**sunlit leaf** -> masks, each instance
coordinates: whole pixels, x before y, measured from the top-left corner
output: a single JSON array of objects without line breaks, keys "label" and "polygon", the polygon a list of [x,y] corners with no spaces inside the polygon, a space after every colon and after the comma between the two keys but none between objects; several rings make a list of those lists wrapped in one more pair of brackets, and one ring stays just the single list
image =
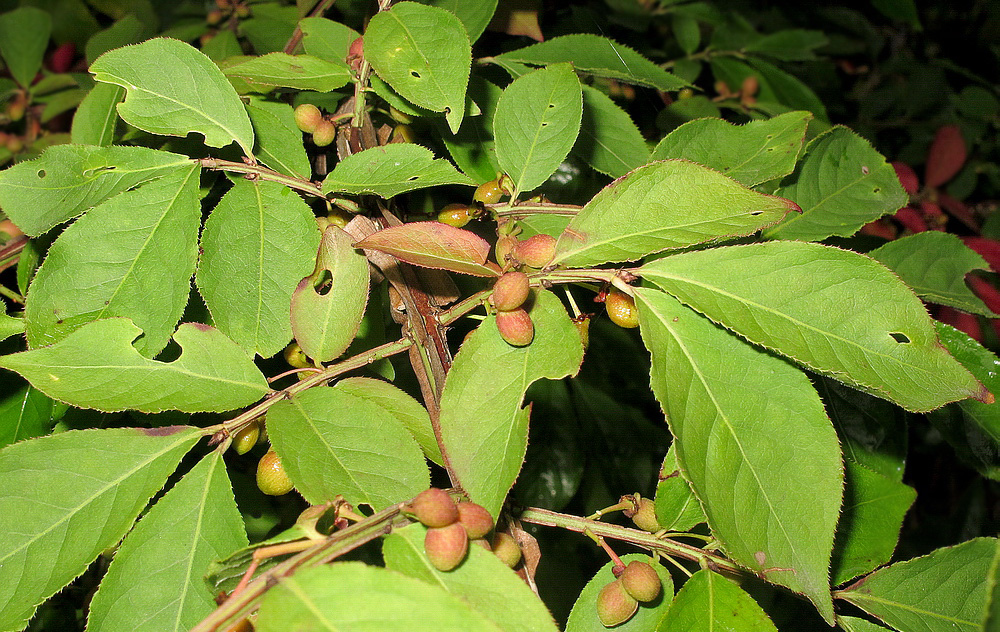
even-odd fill
[{"label": "sunlit leaf", "polygon": [[426,222],[413,222],[384,229],[373,234],[354,245],[359,248],[378,250],[392,255],[405,262],[425,267],[442,269],[479,276],[499,276],[499,271],[485,265],[491,248],[489,243],[471,231],[451,226],[440,222],[430,221]]},{"label": "sunlit leaf", "polygon": [[252,96],[246,107],[255,131],[256,143],[254,149],[261,162],[278,172],[298,178],[309,179],[312,173],[312,169],[302,141],[302,134],[295,123],[292,107],[286,103],[263,100]]},{"label": "sunlit leaf", "polygon": [[227,77],[239,77],[255,87],[262,87],[261,91],[266,92],[281,87],[322,92],[329,92],[347,84],[350,78],[350,71],[344,63],[336,63],[308,55],[291,55],[281,52],[274,52],[226,67],[223,71]]},{"label": "sunlit leaf", "polygon": [[596,89],[585,85],[583,89],[584,107],[580,134],[573,148],[574,154],[579,156],[594,169],[612,177],[619,177],[647,162],[650,155],[644,138],[627,113],[612,101],[608,96]]},{"label": "sunlit leaf", "polygon": [[678,592],[670,609],[658,629],[674,632],[703,632],[707,630],[725,630],[729,632],[777,632],[775,625],[755,600],[735,583],[708,569],[702,569],[689,578]]},{"label": "sunlit leaf", "polygon": [[82,144],[102,146],[106,147],[112,144],[118,118],[116,106],[124,96],[124,89],[119,86],[111,84],[96,84],[81,102],[74,115],[71,132],[71,142],[75,144]]},{"label": "sunlit leaf", "polygon": [[459,172],[445,159],[436,159],[431,151],[421,146],[409,143],[394,143],[368,149],[351,155],[340,161],[323,182],[323,193],[373,194],[386,198],[419,189],[446,184],[475,185],[472,180]]}]

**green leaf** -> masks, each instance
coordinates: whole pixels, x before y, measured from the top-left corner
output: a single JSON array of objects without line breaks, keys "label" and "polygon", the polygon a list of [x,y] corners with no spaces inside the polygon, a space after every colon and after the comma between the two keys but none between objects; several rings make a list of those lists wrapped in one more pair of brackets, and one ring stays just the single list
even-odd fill
[{"label": "green leaf", "polygon": [[352,237],[336,226],[330,225],[322,236],[313,274],[301,280],[293,292],[290,304],[292,333],[307,356],[319,362],[327,362],[337,357],[346,350],[357,333],[368,298],[369,270],[367,258],[352,246]]},{"label": "green leaf", "polygon": [[807,61],[816,59],[814,49],[823,47],[828,44],[828,39],[822,31],[799,29],[784,29],[758,38],[748,44],[743,51],[761,54],[783,61]]},{"label": "green leaf", "polygon": [[60,341],[86,323],[105,318],[129,317],[146,334],[135,346],[145,357],[152,357],[164,348],[182,314],[189,297],[191,280],[197,260],[197,238],[201,216],[199,196],[199,166],[189,163],[187,167],[101,203],[66,229],[51,246],[29,289],[26,304],[27,340],[32,349]]},{"label": "green leaf", "polygon": [[383,556],[387,568],[438,587],[458,598],[506,632],[556,632],[558,628],[545,605],[526,583],[492,553],[477,545],[470,544],[467,557],[459,566],[449,572],[443,572],[431,565],[424,550],[424,540],[427,528],[419,524],[412,524],[389,535],[383,540]]},{"label": "green leaf", "polygon": [[562,62],[571,62],[575,70],[603,77],[613,78],[629,83],[651,87],[661,91],[675,91],[689,84],[685,81],[669,73],[632,49],[607,38],[591,34],[572,34],[552,38],[544,42],[498,55],[496,59],[503,62],[517,62],[535,65],[547,65]]},{"label": "green leaf", "polygon": [[299,25],[302,31],[302,46],[305,53],[331,62],[339,62],[346,67],[345,59],[348,53],[351,43],[361,35],[352,28],[335,21],[319,17],[308,17],[299,21]]},{"label": "green leaf", "polygon": [[0,15],[0,53],[11,75],[18,84],[25,88],[29,87],[42,66],[43,56],[48,45],[52,28],[52,23],[49,13],[33,7],[22,7]]},{"label": "green leaf", "polygon": [[31,386],[25,386],[5,396],[0,402],[0,448],[23,440],[45,435],[52,429],[55,413],[54,406],[55,402]]},{"label": "green leaf", "polygon": [[986,611],[982,627],[983,632],[997,632],[1000,628],[1000,542],[998,542],[989,571],[987,580],[988,584],[987,604]]},{"label": "green leaf", "polygon": [[133,14],[129,14],[116,21],[111,26],[96,33],[88,40],[85,49],[85,56],[89,63],[93,63],[101,55],[108,51],[128,45],[137,44],[151,37],[155,32],[154,27]]},{"label": "green leaf", "polygon": [[837,531],[831,568],[833,585],[839,585],[889,562],[898,540],[904,516],[916,498],[916,490],[904,484],[881,475],[849,459],[845,459],[846,471],[846,483],[843,508]]},{"label": "green leaf", "polygon": [[311,209],[293,190],[274,182],[239,179],[222,198],[206,222],[202,235],[197,284],[217,328],[248,351],[268,358],[282,349],[292,337],[290,310],[292,294],[300,280],[313,268],[320,237]]},{"label": "green leaf", "polygon": [[907,203],[907,197],[892,166],[866,140],[845,127],[836,127],[809,142],[792,179],[792,183],[779,189],[776,193],[794,200],[803,210],[802,214],[787,218],[783,223],[766,232],[766,236],[774,238],[818,241],[834,235],[846,237],[855,233],[861,226],[888,213],[893,213]]},{"label": "green leaf", "polygon": [[157,502],[123,541],[89,607],[88,628],[102,631],[157,632],[190,630],[217,607],[214,598],[205,585],[203,575],[212,561],[248,543],[221,453],[217,450],[204,458]]},{"label": "green leaf", "polygon": [[6,314],[0,313],[0,340],[4,340],[14,335],[21,333],[25,330],[25,324],[23,319],[10,316]]},{"label": "green leaf", "polygon": [[748,235],[778,221],[798,206],[788,200],[758,193],[711,169],[683,160],[668,160],[643,166],[607,186],[587,203],[572,220],[559,238],[553,264],[572,266],[589,266],[610,262],[636,260],[650,254],[711,241],[722,237]]},{"label": "green leaf", "polygon": [[619,177],[646,163],[649,158],[649,151],[642,135],[627,113],[599,90],[585,85],[583,89],[583,113],[580,134],[573,149],[574,154],[578,155],[594,169],[614,178]]},{"label": "green leaf", "polygon": [[247,111],[253,124],[256,139],[255,152],[259,159],[270,168],[280,173],[307,180],[311,177],[312,169],[302,141],[302,134],[296,125],[294,119],[293,108],[287,103],[268,101],[252,96],[247,106]]},{"label": "green leaf", "polygon": [[276,88],[281,87],[322,92],[329,92],[345,85],[349,82],[351,75],[345,64],[328,61],[309,55],[290,55],[283,52],[274,52],[227,67],[223,70],[226,77],[237,77],[246,81],[255,88],[260,87],[262,92],[268,92]]},{"label": "green leaf", "polygon": [[766,112],[770,111],[781,112],[791,110],[807,110],[813,113],[818,121],[824,122],[829,120],[824,104],[810,88],[796,77],[757,57],[748,58],[749,65],[732,57],[722,56],[715,56],[710,61],[712,72],[716,79],[722,81],[733,91],[739,90],[745,78],[753,76],[757,79],[759,88],[756,97],[755,109]]},{"label": "green leaf", "polygon": [[837,621],[838,627],[847,632],[883,632],[889,629],[872,622],[865,619],[856,617],[842,616],[838,616]]},{"label": "green leaf", "polygon": [[805,138],[807,126],[813,115],[809,112],[789,112],[770,119],[751,121],[744,125],[734,125],[717,118],[696,119],[681,125],[661,140],[652,153],[651,160],[686,159],[717,170],[748,187],[792,173],[797,158]]},{"label": "green leaf", "polygon": [[316,387],[276,404],[268,410],[268,435],[289,476],[305,499],[312,504],[321,504],[341,495],[352,505],[363,503],[379,510],[412,497],[430,486],[428,470],[421,451],[416,442],[399,420],[384,408],[368,399],[337,388]]},{"label": "green leaf", "polygon": [[687,55],[690,55],[696,51],[701,42],[701,34],[698,20],[691,16],[675,13],[672,17],[671,25],[674,36],[678,44]]},{"label": "green leaf", "polygon": [[501,170],[496,154],[493,132],[493,121],[498,101],[503,92],[498,86],[474,74],[470,78],[468,91],[470,96],[481,108],[481,115],[476,117],[466,117],[457,133],[453,135],[442,133],[440,137],[456,165],[465,173],[471,176],[476,183],[480,184],[494,179]]},{"label": "green leaf", "polygon": [[828,581],[828,569],[840,502],[843,477],[839,444],[819,399],[805,375],[788,362],[753,347],[658,290],[637,288],[635,292],[643,340],[652,357],[651,385],[674,436],[678,464],[702,504],[710,528],[732,560],[810,599],[828,622],[834,619]]},{"label": "green leaf", "polygon": [[923,304],[895,275],[874,260],[853,252],[804,242],[772,242],[683,253],[646,264],[637,272],[690,306],[755,343],[776,351],[810,368],[916,412],[928,411],[958,399],[990,397],[985,388],[940,346]]},{"label": "green leaf", "polygon": [[702,569],[687,580],[677,595],[665,618],[658,629],[673,632],[702,632],[708,630],[724,630],[728,632],[777,632],[777,628],[753,598],[733,582],[708,569]]},{"label": "green leaf", "polygon": [[467,176],[460,173],[445,159],[436,159],[431,151],[421,146],[409,143],[393,143],[388,145],[370,148],[351,155],[340,161],[323,182],[322,193],[374,194],[384,198],[389,198],[406,192],[429,187],[450,184],[474,186],[474,182]]},{"label": "green leaf", "polygon": [[534,293],[534,303],[529,311],[535,328],[535,338],[529,346],[513,348],[500,337],[494,316],[487,317],[462,345],[445,382],[441,400],[440,425],[444,450],[461,485],[473,501],[483,505],[495,517],[520,470],[527,445],[529,408],[521,408],[525,392],[530,384],[541,378],[559,379],[576,373],[582,361],[583,349],[579,334],[558,298],[548,290]]},{"label": "green leaf", "polygon": [[867,254],[892,270],[924,300],[935,303],[952,306],[967,312],[990,317],[997,316],[969,288],[964,281],[966,274],[973,270],[988,270],[989,266],[982,256],[964,244],[956,235],[937,231],[925,231],[891,241]]},{"label": "green leaf", "polygon": [[430,268],[442,269],[471,275],[492,277],[499,276],[499,268],[495,269],[486,266],[491,247],[489,243],[471,231],[434,221],[408,223],[383,229],[356,243],[355,247],[382,251],[408,263]]},{"label": "green leaf", "polygon": [[[615,632],[644,632],[661,629],[660,625],[672,603],[674,588],[670,572],[659,563],[655,562],[648,555],[635,553],[621,556],[622,562],[626,564],[634,560],[642,561],[650,564],[656,572],[660,579],[662,591],[658,598],[650,602],[641,602],[634,616],[626,622],[614,627]],[[612,569],[613,563],[609,561],[587,583],[576,600],[571,611],[565,628],[566,632],[602,632],[607,629],[599,620],[596,608],[597,599],[601,589],[615,579]]]},{"label": "green leaf", "polygon": [[353,396],[364,399],[378,406],[396,418],[410,433],[424,452],[425,456],[439,465],[443,465],[444,461],[426,408],[411,396],[392,384],[381,380],[361,377],[353,377],[337,381],[336,388]]},{"label": "green leaf", "polygon": [[287,632],[291,630],[367,630],[385,632],[412,632],[416,629],[477,632],[500,632],[500,628],[460,600],[440,588],[387,569],[368,566],[360,562],[344,562],[306,569],[282,579],[278,585],[268,591],[262,601],[255,629],[259,632]]},{"label": "green leaf", "polygon": [[474,2],[469,2],[465,0],[416,0],[422,4],[439,7],[455,14],[462,22],[468,34],[470,41],[474,43],[482,34],[491,20],[497,7],[497,0],[478,0]]},{"label": "green leaf", "polygon": [[959,631],[978,632],[987,601],[987,576],[997,545],[995,538],[978,538],[955,546],[938,549],[928,555],[891,565],[863,578],[849,588],[837,592],[836,596],[861,608],[901,632],[920,631],[932,632]]},{"label": "green leaf", "polygon": [[118,119],[116,107],[125,95],[124,89],[119,86],[108,84],[96,84],[82,100],[73,118],[71,133],[71,142],[75,144],[94,145],[105,147],[110,146],[114,140],[115,130]]},{"label": "green leaf", "polygon": [[129,124],[150,133],[185,137],[190,131],[204,134],[206,146],[223,147],[236,140],[247,156],[252,156],[254,136],[250,120],[235,90],[220,70],[207,56],[184,42],[167,38],[155,38],[139,44],[109,51],[95,61],[90,69],[97,81],[120,85],[127,90],[126,100],[117,106],[119,115]]},{"label": "green leaf", "polygon": [[456,15],[444,9],[411,2],[399,2],[386,11],[376,13],[371,19],[365,32],[364,46],[366,58],[379,76],[403,97],[418,106],[437,112],[445,112],[447,121],[452,132],[457,132],[465,115],[465,96],[471,65],[471,45],[465,28]]},{"label": "green leaf", "polygon": [[178,410],[186,412],[222,412],[250,404],[268,392],[264,378],[241,349],[216,329],[197,323],[182,323],[173,338],[184,351],[174,362],[153,361],[141,356],[130,344],[142,331],[127,319],[115,318],[90,322],[52,346],[0,357],[0,366],[17,372],[48,396],[82,408],[93,408],[109,412],[131,409],[147,412]]},{"label": "green leaf", "polygon": [[48,148],[38,159],[23,162],[0,172],[0,208],[24,231],[35,238],[53,227],[84,212],[102,202],[144,183],[191,166],[192,160],[185,156],[139,147],[101,147],[81,145],[58,145]]},{"label": "green leaf", "polygon": [[547,180],[564,160],[575,143],[580,130],[583,109],[581,86],[570,64],[560,64],[534,71],[517,79],[506,88],[498,101],[493,122],[493,133],[497,158],[502,170],[510,176],[517,192],[531,191]]},{"label": "green leaf", "polygon": [[655,510],[657,522],[662,528],[671,531],[688,531],[698,524],[706,522],[706,517],[698,499],[692,491],[690,484],[681,472],[676,460],[676,444],[671,444],[660,470],[655,496]]},{"label": "green leaf", "polygon": [[121,428],[117,429],[71,431],[15,444],[0,450],[0,475],[5,484],[0,496],[0,532],[6,534],[0,544],[0,583],[6,587],[0,599],[0,629],[17,630],[24,627],[38,605],[84,571],[99,554],[122,538],[151,497],[158,491],[184,455],[202,435],[201,429],[174,426],[152,429]]},{"label": "green leaf", "polygon": [[[962,400],[939,411],[935,411],[927,417],[952,446],[961,459],[977,469],[985,476],[1000,480],[1000,404],[968,400]],[[935,326],[943,346],[992,393],[1000,392],[1000,381],[996,370],[998,357],[963,332],[943,323],[935,321]]]}]

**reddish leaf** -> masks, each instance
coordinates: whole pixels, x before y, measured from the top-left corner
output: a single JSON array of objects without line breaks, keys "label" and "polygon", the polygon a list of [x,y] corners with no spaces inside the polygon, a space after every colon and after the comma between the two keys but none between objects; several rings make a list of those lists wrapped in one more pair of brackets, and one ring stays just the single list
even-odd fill
[{"label": "reddish leaf", "polygon": [[988,281],[979,277],[970,274],[966,278],[968,284],[979,298],[987,305],[987,307],[995,313],[1000,314],[1000,291],[992,284]]},{"label": "reddish leaf", "polygon": [[929,229],[943,231],[944,227],[947,222],[947,217],[936,203],[925,201],[920,201],[920,208],[923,218]]},{"label": "reddish leaf", "polygon": [[979,231],[979,223],[971,209],[961,201],[943,192],[939,192],[937,197],[940,204],[949,213],[969,228],[977,232]]},{"label": "reddish leaf", "polygon": [[986,237],[972,237],[962,237],[965,244],[983,257],[994,271],[1000,272],[1000,242]]},{"label": "reddish leaf", "polygon": [[928,227],[923,218],[922,214],[913,207],[908,206],[901,209],[895,213],[894,217],[898,221],[907,229],[914,233],[928,230]]},{"label": "reddish leaf", "polygon": [[946,306],[941,306],[938,308],[937,319],[962,331],[976,340],[982,343],[983,337],[982,330],[978,318],[974,315]]},{"label": "reddish leaf", "polygon": [[490,247],[489,243],[472,232],[434,221],[409,223],[381,230],[356,243],[355,247],[383,251],[405,262],[425,267],[443,269],[455,272],[479,276],[499,276],[499,271],[486,265]]},{"label": "reddish leaf", "polygon": [[73,42],[65,42],[52,51],[49,57],[48,64],[49,69],[56,73],[65,73],[69,71],[72,66],[76,51],[75,46]]},{"label": "reddish leaf", "polygon": [[885,217],[866,224],[859,230],[863,234],[878,237],[891,241],[897,237],[897,229]]},{"label": "reddish leaf", "polygon": [[954,125],[947,125],[938,129],[933,142],[928,152],[925,176],[925,183],[931,187],[937,187],[947,182],[960,170],[966,159],[966,147],[959,128]]},{"label": "reddish leaf", "polygon": [[898,178],[905,191],[910,195],[916,195],[920,187],[919,179],[914,170],[907,164],[899,162],[892,162],[891,164],[895,170]]},{"label": "reddish leaf", "polygon": [[488,27],[489,30],[508,34],[526,36],[540,42],[544,40],[538,21],[539,0],[507,0],[500,3]]}]

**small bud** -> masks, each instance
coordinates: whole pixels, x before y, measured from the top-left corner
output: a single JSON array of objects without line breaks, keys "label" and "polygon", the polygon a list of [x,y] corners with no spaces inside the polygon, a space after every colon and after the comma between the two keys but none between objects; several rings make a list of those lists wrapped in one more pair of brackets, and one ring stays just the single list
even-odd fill
[{"label": "small bud", "polygon": [[659,576],[650,564],[637,560],[633,560],[628,564],[619,578],[625,591],[638,601],[647,602],[654,600],[661,593],[661,582]]},{"label": "small bud", "polygon": [[429,488],[416,496],[410,504],[409,511],[425,526],[435,528],[445,527],[454,523],[459,520],[459,514],[455,503],[446,491],[438,488]]},{"label": "small bud", "polygon": [[633,523],[639,528],[653,534],[661,529],[657,522],[655,514],[655,505],[653,501],[646,498],[640,498],[638,501],[638,510],[626,510],[622,512],[627,516],[632,519]]},{"label": "small bud", "polygon": [[530,292],[530,281],[526,274],[515,271],[503,274],[495,283],[491,300],[495,308],[500,311],[510,311],[521,307],[527,299]]},{"label": "small bud", "polygon": [[494,536],[492,543],[493,552],[507,567],[514,568],[521,561],[522,553],[516,541],[510,534],[503,532],[497,532]]},{"label": "small bud", "polygon": [[548,264],[552,259],[555,253],[556,239],[546,234],[536,234],[528,239],[519,243],[513,257],[533,268],[541,268]]},{"label": "small bud", "polygon": [[532,342],[534,335],[534,326],[529,314],[522,307],[514,310],[497,312],[496,317],[496,324],[501,337],[510,345],[518,347],[526,346]]},{"label": "small bud", "polygon": [[507,267],[510,263],[509,257],[512,257],[518,243],[517,237],[509,236],[502,236],[498,238],[495,247],[495,255],[497,263],[502,267]]},{"label": "small bud", "polygon": [[426,534],[424,543],[426,555],[433,566],[441,571],[450,571],[459,565],[466,555],[468,550],[468,536],[464,526],[459,523],[455,523],[447,526],[436,528],[429,528]]},{"label": "small bud", "polygon": [[490,513],[484,508],[476,503],[468,502],[461,502],[457,504],[458,516],[458,520],[465,528],[470,539],[482,539],[493,527],[493,519]]},{"label": "small bud", "polygon": [[614,627],[629,620],[634,615],[638,608],[638,601],[626,592],[620,580],[616,579],[604,587],[600,592],[597,599],[597,613],[602,624],[606,627]]}]

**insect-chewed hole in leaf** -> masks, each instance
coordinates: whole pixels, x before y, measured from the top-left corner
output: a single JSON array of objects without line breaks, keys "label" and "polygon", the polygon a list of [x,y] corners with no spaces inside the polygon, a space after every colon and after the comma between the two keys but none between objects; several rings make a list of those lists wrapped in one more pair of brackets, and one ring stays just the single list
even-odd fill
[{"label": "insect-chewed hole in leaf", "polygon": [[330,271],[326,269],[323,269],[313,284],[314,291],[321,296],[328,294],[332,287],[332,275]]},{"label": "insect-chewed hole in leaf", "polygon": [[421,75],[416,71],[411,71],[411,76],[415,78],[421,78]]},{"label": "insect-chewed hole in leaf", "polygon": [[911,342],[908,336],[900,332],[889,332],[890,337],[898,343],[903,344]]},{"label": "insect-chewed hole in leaf", "polygon": [[750,215],[753,216],[757,216],[762,214],[764,212],[759,210],[758,211],[754,211],[750,212]]},{"label": "insect-chewed hole in leaf", "polygon": [[547,121],[543,121],[541,124],[541,127],[547,127],[549,123]]},{"label": "insect-chewed hole in leaf", "polygon": [[42,169],[37,172],[37,177],[41,178],[45,178],[47,174],[45,170],[43,169]]},{"label": "insect-chewed hole in leaf", "polygon": [[549,109],[553,109],[555,108],[555,104],[551,103],[549,103],[548,106]]},{"label": "insect-chewed hole in leaf", "polygon": [[877,187],[873,188],[873,193],[876,194],[880,193],[880,187]]},{"label": "insect-chewed hole in leaf", "polygon": [[413,175],[408,178],[408,181],[415,181],[419,179],[419,176],[417,175]]}]

